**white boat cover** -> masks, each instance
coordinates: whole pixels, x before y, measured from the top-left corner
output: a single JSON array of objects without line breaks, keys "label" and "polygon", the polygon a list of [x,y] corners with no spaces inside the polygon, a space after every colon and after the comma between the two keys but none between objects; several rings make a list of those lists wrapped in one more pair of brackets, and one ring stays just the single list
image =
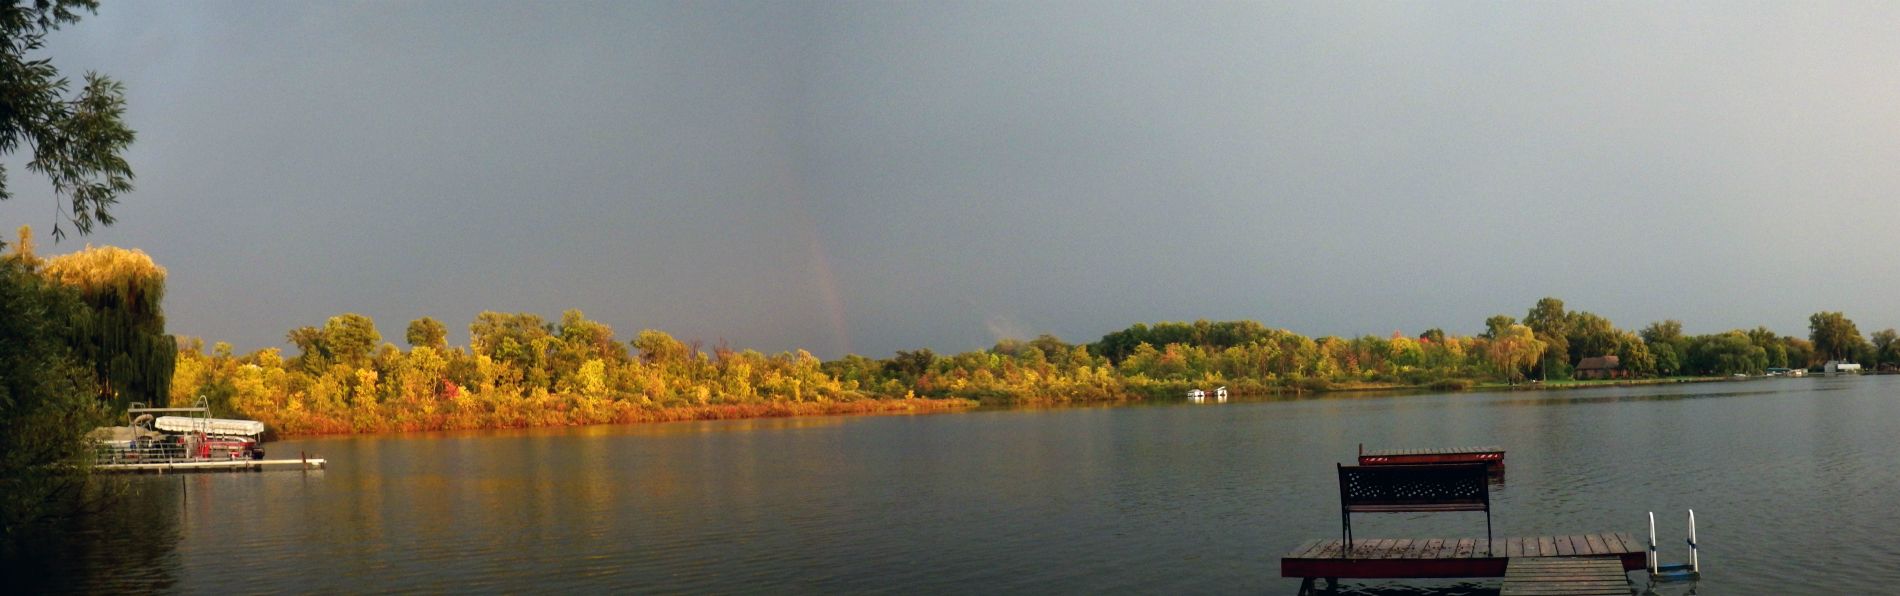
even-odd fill
[{"label": "white boat cover", "polygon": [[202,418],[178,416],[160,416],[153,421],[153,428],[169,432],[203,432],[207,434],[218,435],[256,436],[262,434],[265,429],[264,424],[257,421],[228,419]]}]

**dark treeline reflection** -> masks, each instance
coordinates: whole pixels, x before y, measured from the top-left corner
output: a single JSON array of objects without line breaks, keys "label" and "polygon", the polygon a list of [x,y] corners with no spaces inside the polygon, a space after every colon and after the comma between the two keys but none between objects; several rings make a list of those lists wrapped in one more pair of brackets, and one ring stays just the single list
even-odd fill
[{"label": "dark treeline reflection", "polygon": [[16,552],[6,553],[9,591],[18,594],[68,593],[140,593],[164,591],[175,585],[180,562],[176,549],[181,538],[180,517],[184,512],[185,487],[179,485],[190,478],[170,476],[162,477],[95,477],[89,496],[99,505],[86,513],[29,530]]}]

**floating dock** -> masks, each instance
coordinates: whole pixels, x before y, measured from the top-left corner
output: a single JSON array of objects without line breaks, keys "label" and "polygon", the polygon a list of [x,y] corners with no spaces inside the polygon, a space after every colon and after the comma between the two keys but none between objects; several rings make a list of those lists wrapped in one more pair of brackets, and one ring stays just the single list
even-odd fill
[{"label": "floating dock", "polygon": [[1601,559],[1615,561],[1626,571],[1646,569],[1646,546],[1626,533],[1601,532],[1579,535],[1510,538],[1497,541],[1495,551],[1490,540],[1480,538],[1354,539],[1349,552],[1341,554],[1342,541],[1337,539],[1309,541],[1282,557],[1282,577],[1352,579],[1505,577],[1512,561],[1548,557],[1564,559]]},{"label": "floating dock", "polygon": [[1494,472],[1504,467],[1505,448],[1499,446],[1484,446],[1414,449],[1393,449],[1366,451],[1361,444],[1358,459],[1361,466],[1384,465],[1471,463],[1487,463]]},{"label": "floating dock", "polygon": [[160,473],[220,472],[261,471],[271,469],[324,469],[326,461],[322,459],[311,458],[295,460],[252,460],[244,459],[222,460],[187,460],[132,463],[114,463],[96,464],[93,469],[102,472],[137,473]]},{"label": "floating dock", "polygon": [[1605,558],[1551,557],[1515,558],[1510,562],[1499,596],[1627,596],[1633,593],[1632,585],[1623,566],[1614,560]]}]

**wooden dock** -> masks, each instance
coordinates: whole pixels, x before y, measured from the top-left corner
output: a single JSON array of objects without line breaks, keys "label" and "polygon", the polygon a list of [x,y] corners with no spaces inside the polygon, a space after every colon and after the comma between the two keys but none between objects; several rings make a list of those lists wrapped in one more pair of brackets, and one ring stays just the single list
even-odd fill
[{"label": "wooden dock", "polygon": [[1500,446],[1483,446],[1413,449],[1392,449],[1365,451],[1361,445],[1361,451],[1358,457],[1359,465],[1365,466],[1382,465],[1468,463],[1487,463],[1494,471],[1504,466],[1505,449]]},{"label": "wooden dock", "polygon": [[1625,570],[1645,569],[1646,546],[1627,533],[1602,532],[1579,535],[1526,537],[1498,540],[1495,550],[1491,541],[1481,538],[1355,539],[1348,553],[1341,554],[1342,541],[1338,539],[1309,541],[1282,557],[1282,576],[1305,578],[1449,578],[1504,577],[1511,561],[1545,557],[1617,560]]},{"label": "wooden dock", "polygon": [[1627,575],[1628,570],[1616,561],[1608,558],[1570,557],[1513,558],[1509,564],[1499,596],[1627,596],[1633,593],[1633,587]]},{"label": "wooden dock", "polygon": [[134,463],[118,463],[96,464],[93,469],[102,472],[131,473],[159,473],[223,472],[256,471],[285,468],[306,470],[313,469],[324,469],[326,461],[322,459],[311,458],[295,460],[251,460],[245,459],[223,460],[189,460]]}]

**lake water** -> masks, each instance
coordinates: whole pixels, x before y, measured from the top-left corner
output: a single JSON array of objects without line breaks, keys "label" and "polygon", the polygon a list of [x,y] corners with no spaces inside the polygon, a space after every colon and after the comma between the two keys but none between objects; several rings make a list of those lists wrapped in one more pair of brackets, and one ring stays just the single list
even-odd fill
[{"label": "lake water", "polygon": [[[1350,462],[1357,447],[1416,447],[1495,444],[1508,448],[1508,479],[1493,495],[1498,537],[1616,530],[1642,535],[1649,510],[1659,516],[1666,560],[1685,558],[1683,510],[1697,510],[1707,594],[1893,593],[1900,584],[1900,472],[1900,377],[1786,379],[1574,390],[1391,396],[1340,395],[1275,401],[998,411],[918,416],[833,417],[293,440],[269,444],[273,458],[310,452],[330,460],[326,471],[139,477],[139,502],[97,518],[47,548],[13,584],[28,591],[331,592],[364,591],[906,593],[1296,593],[1299,582],[1278,577],[1279,556],[1306,539],[1336,537],[1340,528],[1334,462]],[[1483,536],[1482,513],[1355,515],[1358,537]],[[1346,593],[1494,594],[1497,582],[1349,582]]]}]

